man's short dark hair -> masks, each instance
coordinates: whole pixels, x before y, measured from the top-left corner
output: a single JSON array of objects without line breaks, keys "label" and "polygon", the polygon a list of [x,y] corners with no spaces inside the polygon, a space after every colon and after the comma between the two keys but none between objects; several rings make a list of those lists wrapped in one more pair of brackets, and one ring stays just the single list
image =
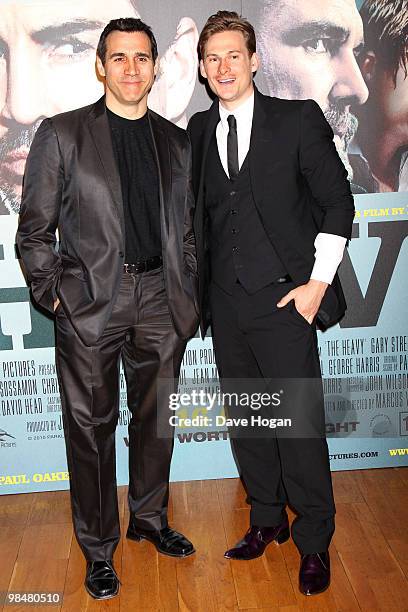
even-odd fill
[{"label": "man's short dark hair", "polygon": [[207,21],[200,35],[198,45],[201,58],[204,59],[205,46],[211,36],[226,31],[237,31],[243,34],[248,51],[251,57],[256,51],[256,39],[254,29],[247,19],[244,18],[237,13],[232,11],[218,11],[217,13],[210,16]]},{"label": "man's short dark hair", "polygon": [[408,0],[365,0],[360,11],[364,27],[365,47],[366,51],[373,51],[379,64],[392,74],[396,85],[396,76],[399,68],[403,66],[407,78],[408,30]]},{"label": "man's short dark hair", "polygon": [[116,31],[133,33],[131,32],[144,32],[150,40],[153,62],[155,62],[158,56],[157,42],[151,28],[140,19],[138,18],[132,18],[120,18],[112,20],[109,22],[101,33],[97,48],[97,55],[101,60],[103,65],[105,64],[107,47],[107,39],[110,33]]}]

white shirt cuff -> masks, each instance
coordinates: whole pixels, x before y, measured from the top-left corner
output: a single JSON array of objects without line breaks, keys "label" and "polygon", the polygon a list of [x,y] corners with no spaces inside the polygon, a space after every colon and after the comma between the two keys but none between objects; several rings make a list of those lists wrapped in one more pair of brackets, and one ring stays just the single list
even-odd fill
[{"label": "white shirt cuff", "polygon": [[315,248],[315,262],[310,279],[317,280],[331,284],[338,267],[342,260],[347,239],[341,236],[325,233],[319,233],[316,237],[314,244]]}]

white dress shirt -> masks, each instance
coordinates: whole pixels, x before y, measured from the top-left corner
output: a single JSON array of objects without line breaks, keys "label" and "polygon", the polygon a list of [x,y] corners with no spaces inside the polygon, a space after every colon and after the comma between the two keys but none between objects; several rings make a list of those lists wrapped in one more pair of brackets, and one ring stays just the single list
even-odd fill
[{"label": "white dress shirt", "polygon": [[[225,172],[229,177],[227,158],[227,140],[229,128],[227,118],[232,113],[235,117],[237,122],[238,156],[239,167],[240,169],[249,151],[254,105],[254,93],[238,107],[232,111],[225,108],[220,101],[219,106],[220,121],[217,126],[216,131],[216,137],[218,150],[221,162]],[[322,281],[330,284],[342,259],[344,250],[347,240],[341,236],[321,232],[317,235],[314,243],[315,249],[315,261],[310,278],[316,280]]]},{"label": "white dress shirt", "polygon": [[249,98],[244,101],[241,105],[232,112],[224,108],[220,102],[219,107],[220,121],[217,126],[216,131],[216,136],[218,149],[222,165],[227,176],[229,176],[227,158],[227,140],[229,129],[227,118],[231,114],[235,116],[237,124],[238,150],[238,160],[240,170],[249,150],[254,106],[254,93]]}]

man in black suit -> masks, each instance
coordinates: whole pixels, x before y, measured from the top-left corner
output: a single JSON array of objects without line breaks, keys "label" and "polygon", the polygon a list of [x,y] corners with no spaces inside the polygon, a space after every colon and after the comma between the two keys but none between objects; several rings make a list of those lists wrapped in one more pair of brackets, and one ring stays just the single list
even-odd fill
[{"label": "man in black suit", "polygon": [[199,276],[199,295],[202,313],[201,330],[204,335],[211,319],[216,358],[221,379],[289,379],[317,381],[317,401],[310,416],[314,422],[313,434],[292,436],[238,435],[233,441],[233,447],[251,504],[250,527],[244,538],[224,555],[231,559],[251,559],[261,555],[271,541],[282,543],[290,536],[285,506],[288,502],[296,509],[297,517],[292,526],[292,536],[301,553],[300,588],[305,595],[326,590],[330,577],[328,548],[334,529],[334,507],[327,445],[324,433],[324,409],[316,334],[316,319],[326,326],[339,319],[345,310],[345,302],[336,273],[346,241],[350,238],[354,207],[346,172],[333,144],[333,133],[317,104],[312,101],[289,101],[263,96],[253,86],[253,74],[259,66],[254,30],[248,22],[233,12],[221,11],[208,20],[200,36],[201,70],[216,98],[210,109],[191,117],[189,128],[193,149],[193,183],[197,198],[194,222]]},{"label": "man in black suit", "polygon": [[[194,334],[198,324],[196,292],[196,258],[192,227],[191,152],[186,133],[147,108],[147,99],[158,68],[156,40],[150,28],[137,18],[111,20],[101,35],[97,51],[97,69],[105,81],[105,96],[94,104],[44,120],[38,129],[27,160],[17,242],[36,302],[56,315],[56,357],[60,384],[75,533],[87,561],[86,589],[97,600],[115,596],[120,585],[111,560],[120,537],[115,468],[115,434],[119,403],[119,362],[122,357],[127,383],[128,403],[132,416],[129,426],[129,497],[130,519],[127,537],[134,540],[147,539],[162,553],[181,558],[195,552],[191,542],[168,526],[167,515],[169,474],[173,443],[167,403],[157,400],[158,379],[177,379],[187,339]],[[55,248],[57,227],[59,231],[59,249]]]}]

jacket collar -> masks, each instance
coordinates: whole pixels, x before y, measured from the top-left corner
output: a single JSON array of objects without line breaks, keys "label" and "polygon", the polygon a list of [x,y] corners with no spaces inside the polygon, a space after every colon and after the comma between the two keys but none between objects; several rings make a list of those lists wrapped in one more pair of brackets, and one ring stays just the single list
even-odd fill
[{"label": "jacket collar", "polygon": [[123,236],[125,236],[123,203],[120,177],[113,151],[110,126],[106,111],[105,96],[102,96],[95,104],[91,106],[89,116],[89,127],[104,173],[105,178],[119,217]]},{"label": "jacket collar", "polygon": [[163,126],[165,122],[163,118],[152,110],[148,109],[148,116],[155,152],[158,171],[161,218],[161,222],[162,240],[166,242],[169,229],[169,201],[172,185],[171,161],[168,135]]}]

